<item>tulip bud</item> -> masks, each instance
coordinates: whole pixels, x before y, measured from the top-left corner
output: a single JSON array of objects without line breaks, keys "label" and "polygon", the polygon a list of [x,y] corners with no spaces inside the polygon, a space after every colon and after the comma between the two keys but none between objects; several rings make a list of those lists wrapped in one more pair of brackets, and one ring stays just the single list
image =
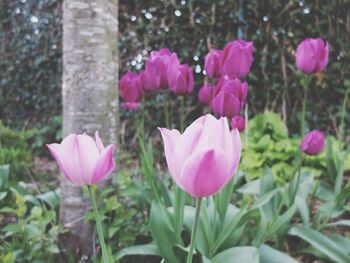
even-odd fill
[{"label": "tulip bud", "polygon": [[105,148],[103,145],[98,133],[97,131],[95,135],[95,140],[86,134],[80,135],[72,134],[64,139],[60,145],[56,143],[47,145],[51,153],[56,160],[61,171],[66,178],[72,182],[79,185],[87,185],[96,184],[110,175],[115,168],[115,162],[113,158],[113,154],[115,147],[113,144],[109,145]]},{"label": "tulip bud", "polygon": [[253,60],[253,42],[247,42],[243,40],[237,40],[227,44],[224,49],[221,56],[220,63],[220,67],[222,75],[227,75],[230,79],[239,78],[243,78],[249,73]]},{"label": "tulip bud", "polygon": [[[152,79],[153,82],[144,84],[144,89],[147,90],[155,90],[164,89],[168,87],[167,73],[167,69],[169,62],[171,54],[170,50],[166,48],[164,48],[157,51],[152,51],[149,58],[146,61],[146,70],[148,79]],[[154,85],[151,89],[150,85]]]},{"label": "tulip bud", "polygon": [[215,49],[211,49],[205,58],[205,63],[204,67],[207,75],[208,77],[213,78],[220,77],[221,73],[220,72],[220,59],[222,51],[220,50]]},{"label": "tulip bud", "polygon": [[176,184],[182,189],[194,197],[204,197],[216,194],[226,185],[233,176],[238,167],[241,151],[241,144],[239,132],[236,130],[230,131],[226,118],[217,119],[209,114],[199,118],[190,125],[182,134],[177,130],[169,130],[165,128],[159,128],[163,139],[166,159],[169,170],[172,177]]},{"label": "tulip bud", "polygon": [[314,38],[307,38],[298,45],[297,50],[295,56],[296,60],[296,64],[299,70],[300,70],[304,73],[311,74],[311,73],[320,72],[324,70],[328,63],[329,51],[329,47],[328,43],[320,38],[312,39]]},{"label": "tulip bud", "polygon": [[244,106],[246,102],[248,91],[248,84],[245,82],[241,83],[240,80],[236,79],[233,80],[222,77],[218,82],[214,89],[214,96],[211,102],[211,107],[213,111],[219,116],[225,116],[229,118],[238,115]]},{"label": "tulip bud", "polygon": [[193,73],[191,68],[187,65],[185,64],[181,65],[175,53],[174,52],[170,59],[167,71],[168,82],[170,90],[178,94],[188,94],[192,92],[194,87]]},{"label": "tulip bud", "polygon": [[199,89],[198,97],[199,101],[203,103],[203,104],[210,105],[210,102],[213,96],[213,89],[212,85],[208,84],[204,84],[200,90]]},{"label": "tulip bud", "polygon": [[120,96],[127,102],[132,103],[136,103],[140,101],[143,97],[143,91],[139,75],[133,72],[127,72],[122,78],[120,81]]},{"label": "tulip bud", "polygon": [[323,150],[325,142],[324,133],[318,130],[313,130],[305,135],[300,145],[300,150],[308,155],[317,155]]},{"label": "tulip bud", "polygon": [[237,115],[238,116],[234,116],[231,120],[231,128],[233,129],[237,129],[240,131],[238,132],[243,132],[245,129],[245,118],[243,116]]}]

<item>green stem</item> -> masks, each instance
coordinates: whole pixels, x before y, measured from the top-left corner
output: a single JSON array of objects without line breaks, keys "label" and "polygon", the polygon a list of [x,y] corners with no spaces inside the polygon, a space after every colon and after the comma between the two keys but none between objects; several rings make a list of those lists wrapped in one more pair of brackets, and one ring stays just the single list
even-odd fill
[{"label": "green stem", "polygon": [[[297,161],[297,165],[293,174],[293,177],[291,182],[292,186],[292,191],[290,201],[290,206],[292,206],[294,204],[298,188],[300,180],[301,168],[303,162],[304,156],[302,153],[298,152],[299,153],[297,154],[302,156],[298,156],[299,160]],[[294,182],[295,180],[295,184]]]},{"label": "green stem", "polygon": [[170,125],[169,116],[168,101],[167,91],[165,90],[163,94],[164,94],[164,101],[163,105],[164,109],[165,123],[165,127],[170,128],[171,128]]},{"label": "green stem", "polygon": [[245,110],[245,151],[247,155],[248,147],[248,103],[246,103]]},{"label": "green stem", "polygon": [[184,97],[182,96],[179,97],[180,101],[180,132],[183,133],[184,129]]},{"label": "green stem", "polygon": [[184,194],[180,188],[176,185],[174,185],[175,197],[175,229],[176,227],[175,232],[181,236],[182,227],[183,223],[184,209],[184,198],[185,198]]},{"label": "green stem", "polygon": [[94,214],[95,219],[96,221],[96,225],[99,238],[102,251],[102,261],[103,263],[107,263],[109,262],[106,244],[105,243],[103,233],[101,221],[99,213],[96,202],[95,196],[95,192],[93,188],[93,186],[87,186]]},{"label": "green stem", "polygon": [[346,88],[346,89],[342,105],[341,116],[341,118],[339,130],[339,140],[342,141],[343,141],[344,132],[345,128],[345,121],[346,105],[348,98],[349,88],[349,84]]},{"label": "green stem", "polygon": [[301,128],[300,133],[302,138],[305,134],[305,118],[307,103],[308,92],[310,80],[311,79],[309,75],[305,75],[304,80],[303,78],[302,84],[304,92],[303,102],[302,107],[301,124]]},{"label": "green stem", "polygon": [[197,229],[199,217],[200,213],[201,205],[202,198],[198,197],[196,200],[196,206],[195,217],[193,223],[191,238],[191,241],[188,255],[186,263],[192,263],[194,247],[195,245],[195,241]]}]

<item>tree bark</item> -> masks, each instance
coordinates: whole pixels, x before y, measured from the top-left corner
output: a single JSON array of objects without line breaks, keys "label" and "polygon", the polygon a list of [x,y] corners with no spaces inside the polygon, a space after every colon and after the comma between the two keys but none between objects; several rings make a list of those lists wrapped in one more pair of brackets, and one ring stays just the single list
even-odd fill
[{"label": "tree bark", "polygon": [[[85,133],[92,135],[98,130],[104,143],[117,143],[118,111],[118,49],[117,44],[118,22],[118,0],[64,0],[63,5],[63,80],[62,85],[63,107],[63,135],[66,136],[73,133]],[[90,256],[94,250],[93,246],[94,242],[93,227],[84,221],[84,215],[91,208],[87,197],[83,196],[81,187],[74,185],[62,176],[60,188],[61,193],[60,214],[60,222],[69,231],[60,237],[60,246],[64,254],[75,255],[78,263],[78,257],[84,255]]]}]

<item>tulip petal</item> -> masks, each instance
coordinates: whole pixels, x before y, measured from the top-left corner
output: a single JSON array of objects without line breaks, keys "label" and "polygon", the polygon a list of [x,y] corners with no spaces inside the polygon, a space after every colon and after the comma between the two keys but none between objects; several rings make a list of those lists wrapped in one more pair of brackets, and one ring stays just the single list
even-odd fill
[{"label": "tulip petal", "polygon": [[78,183],[73,179],[75,178],[70,177],[69,173],[67,173],[66,168],[65,170],[64,164],[61,159],[60,154],[60,149],[61,145],[56,143],[52,144],[48,144],[46,145],[48,148],[50,152],[55,159],[60,169],[60,170],[67,179],[74,183]]},{"label": "tulip petal", "polygon": [[167,163],[170,173],[177,185],[181,186],[181,182],[179,180],[179,174],[175,172],[174,167],[173,169],[174,157],[174,150],[177,143],[181,135],[179,131],[175,129],[171,130],[164,128],[158,128],[158,129],[161,133],[163,139],[165,155]]},{"label": "tulip petal", "polygon": [[183,165],[187,158],[192,154],[200,140],[202,132],[203,126],[199,121],[201,121],[201,118],[199,118],[188,127],[186,129],[182,135],[178,139],[174,149],[173,157],[172,161],[173,163],[172,167],[173,171],[173,173],[179,176]]},{"label": "tulip petal", "polygon": [[99,151],[102,152],[104,148],[104,146],[99,135],[99,133],[97,130],[95,133],[95,138],[96,144],[98,148]]},{"label": "tulip petal", "polygon": [[236,115],[238,115],[241,110],[241,105],[237,97],[233,95],[223,91],[216,96],[215,97],[212,101],[211,107],[213,111],[214,112],[219,116],[225,116],[231,118]]},{"label": "tulip petal", "polygon": [[224,152],[220,149],[208,149],[208,150],[196,153],[190,156],[186,161],[181,171],[180,178],[184,188],[187,192],[193,196],[198,197],[204,197],[212,195],[218,192],[229,180],[234,174],[230,174],[230,165],[228,160]]},{"label": "tulip petal", "polygon": [[93,174],[90,184],[95,184],[99,182],[110,175],[112,173],[116,166],[113,156],[113,153],[115,149],[115,145],[111,144],[106,147],[102,152],[99,157],[99,158],[96,163]]}]

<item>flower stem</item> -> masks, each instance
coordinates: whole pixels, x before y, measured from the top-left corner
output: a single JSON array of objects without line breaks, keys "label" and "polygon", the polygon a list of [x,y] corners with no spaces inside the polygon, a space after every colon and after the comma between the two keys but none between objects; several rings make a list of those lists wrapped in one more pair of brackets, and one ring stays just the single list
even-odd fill
[{"label": "flower stem", "polygon": [[168,99],[167,91],[165,90],[163,94],[164,94],[164,99],[163,104],[164,108],[165,122],[165,127],[170,128],[168,129],[172,128],[170,126],[169,116]]},{"label": "flower stem", "polygon": [[102,261],[103,263],[107,263],[109,262],[107,250],[103,234],[101,221],[99,213],[96,202],[95,193],[95,189],[93,189],[93,186],[87,186],[91,203],[93,209],[94,215],[96,221],[96,225],[99,238],[102,251]]},{"label": "flower stem", "polygon": [[196,206],[195,217],[193,223],[191,238],[191,241],[188,255],[186,263],[192,263],[194,247],[195,243],[195,239],[197,230],[198,222],[200,213],[202,198],[198,197],[196,200]]},{"label": "flower stem", "polygon": [[248,122],[248,103],[246,103],[245,110],[245,151],[247,154],[248,150],[248,129],[249,131]]},{"label": "flower stem", "polygon": [[343,101],[341,113],[341,117],[339,131],[339,140],[341,141],[343,140],[345,125],[345,121],[346,105],[348,98],[349,89],[350,85],[349,84],[346,88],[346,89]]},{"label": "flower stem", "polygon": [[303,88],[304,92],[303,102],[302,107],[301,124],[300,126],[301,126],[300,134],[302,138],[305,134],[305,118],[307,102],[308,92],[310,80],[310,76],[308,75],[306,75],[303,80],[302,83]]},{"label": "flower stem", "polygon": [[180,132],[183,133],[184,129],[184,97],[182,96],[179,97],[180,101]]}]

